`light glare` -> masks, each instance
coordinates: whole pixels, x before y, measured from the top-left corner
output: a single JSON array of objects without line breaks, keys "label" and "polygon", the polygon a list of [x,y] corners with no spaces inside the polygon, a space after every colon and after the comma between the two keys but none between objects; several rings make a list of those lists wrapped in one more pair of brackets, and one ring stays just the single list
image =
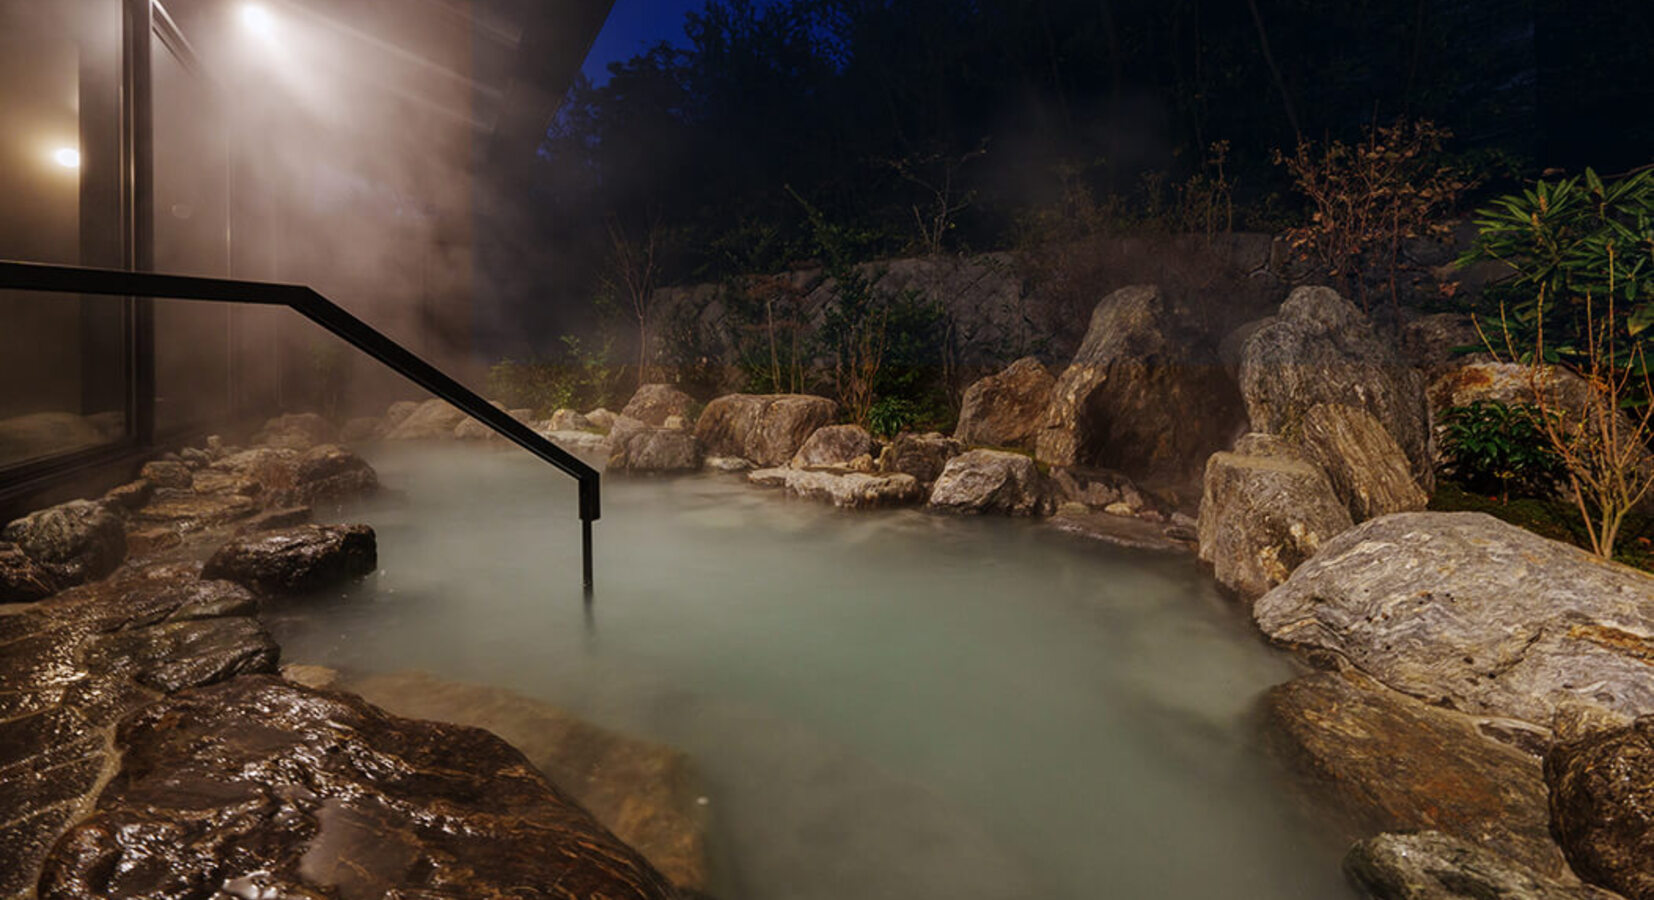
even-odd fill
[{"label": "light glare", "polygon": [[67,169],[78,169],[81,164],[81,154],[77,149],[65,147],[56,150],[53,155],[54,161],[60,166]]},{"label": "light glare", "polygon": [[241,8],[240,18],[243,26],[256,36],[268,40],[274,36],[276,25],[274,17],[267,8],[258,4],[248,3]]}]

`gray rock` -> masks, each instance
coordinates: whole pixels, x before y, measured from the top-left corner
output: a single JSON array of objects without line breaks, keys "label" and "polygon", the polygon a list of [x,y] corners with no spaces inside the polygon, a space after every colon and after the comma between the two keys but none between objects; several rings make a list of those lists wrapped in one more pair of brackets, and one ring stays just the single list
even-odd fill
[{"label": "gray rock", "polygon": [[1429,498],[1413,478],[1408,459],[1381,423],[1365,410],[1341,404],[1318,404],[1306,410],[1300,423],[1298,438],[1308,458],[1319,465],[1328,476],[1336,493],[1348,508],[1353,521],[1359,522],[1390,513],[1423,510]]},{"label": "gray rock", "polygon": [[1433,489],[1434,459],[1422,375],[1402,361],[1389,343],[1379,338],[1361,312],[1328,287],[1300,287],[1282,304],[1279,315],[1256,331],[1245,343],[1239,381],[1253,431],[1292,435],[1310,408],[1323,403],[1342,404],[1365,410],[1381,423],[1407,456],[1414,479],[1427,491]]},{"label": "gray rock", "polygon": [[1061,467],[1052,470],[1051,479],[1061,501],[1079,504],[1091,509],[1106,509],[1114,504],[1123,503],[1133,511],[1149,508],[1151,504],[1134,483],[1125,475],[1111,470],[1076,467]]},{"label": "gray rock", "polygon": [[1593,734],[1554,746],[1545,758],[1545,775],[1550,788],[1551,827],[1575,872],[1585,879],[1637,900],[1654,897],[1654,717],[1643,716],[1631,726]]},{"label": "gray rock", "polygon": [[203,578],[228,580],[264,594],[302,593],[328,588],[371,573],[377,566],[376,538],[373,529],[365,525],[302,525],[233,539],[213,553],[203,571]]},{"label": "gray rock", "polygon": [[1536,535],[1481,513],[1400,513],[1371,520],[1323,544],[1317,555],[1257,602],[1253,613],[1260,628],[1276,642],[1299,650],[1341,656],[1393,689],[1468,713],[1500,715],[1547,727],[1572,703],[1634,715],[1654,707],[1654,681],[1647,661],[1654,657],[1654,577]]},{"label": "gray rock", "polygon": [[696,423],[695,434],[706,454],[716,456],[738,456],[767,467],[786,465],[816,429],[830,423],[837,414],[837,404],[826,398],[810,395],[760,395],[732,394],[717,398],[708,404]]},{"label": "gray rock", "polygon": [[1024,455],[1001,451],[980,449],[966,452],[949,460],[930,491],[929,504],[933,509],[959,513],[991,513],[1018,516],[1048,515],[1054,508],[1053,498],[1034,460]]},{"label": "gray rock", "polygon": [[1213,453],[1207,464],[1197,527],[1200,560],[1212,565],[1216,580],[1248,603],[1287,579],[1293,570],[1316,553],[1324,543],[1353,525],[1346,506],[1338,499],[1325,473],[1318,467],[1286,452],[1279,455],[1246,455],[1238,453]]},{"label": "gray rock", "polygon": [[1035,437],[1043,426],[1056,381],[1043,364],[1035,357],[1025,357],[1017,360],[1001,372],[983,378],[972,384],[964,394],[954,438],[968,446],[1033,448]]},{"label": "gray rock", "polygon": [[703,456],[693,435],[679,430],[647,427],[624,433],[617,427],[609,436],[610,454],[607,468],[612,471],[649,472],[685,472],[699,470]]},{"label": "gray rock", "polygon": [[923,491],[916,479],[904,473],[874,475],[858,472],[837,473],[826,471],[786,469],[782,485],[788,494],[802,498],[830,502],[838,508],[863,509],[915,503],[923,499]]},{"label": "gray rock", "polygon": [[334,426],[323,417],[315,413],[286,414],[269,420],[254,437],[254,443],[275,447],[299,450],[304,450],[318,444],[329,443],[338,439],[338,433]]},{"label": "gray rock", "polygon": [[339,440],[346,443],[356,443],[373,441],[381,439],[389,432],[392,427],[387,419],[376,417],[357,417],[348,420],[340,432]]},{"label": "gray rock", "polygon": [[593,428],[606,433],[612,428],[617,418],[617,414],[604,408],[599,407],[585,414],[586,418]]},{"label": "gray rock", "polygon": [[332,444],[322,444],[308,450],[292,461],[291,489],[272,489],[263,493],[267,504],[302,505],[338,501],[368,496],[377,491],[379,485],[376,473],[365,459],[347,448]]},{"label": "gray rock", "polygon": [[490,427],[475,419],[467,417],[456,425],[453,434],[454,439],[465,441],[481,441],[489,439],[495,435]]},{"label": "gray rock", "polygon": [[912,476],[923,486],[929,486],[939,477],[947,462],[962,451],[961,441],[935,432],[922,433],[902,432],[890,441],[880,452],[876,467],[882,473],[903,473]]},{"label": "gray rock", "polygon": [[621,415],[640,420],[654,427],[664,427],[668,417],[676,415],[687,417],[695,402],[692,397],[671,385],[661,384],[645,384],[640,386],[623,409]]},{"label": "gray rock", "polygon": [[1132,286],[1115,292],[1096,305],[1084,343],[1055,385],[1045,423],[1035,440],[1035,456],[1054,466],[1090,465],[1119,470],[1136,479],[1167,478],[1192,482],[1209,454],[1226,446],[1246,419],[1238,389],[1202,336],[1183,325],[1155,286]]},{"label": "gray rock", "polygon": [[420,408],[421,403],[416,401],[398,401],[391,404],[387,409],[385,418],[392,429],[401,424]]},{"label": "gray rock", "polygon": [[750,461],[736,457],[708,457],[703,460],[703,465],[706,469],[724,474],[743,474],[753,469],[753,465]]},{"label": "gray rock", "polygon": [[51,595],[57,588],[51,575],[19,548],[9,543],[0,543],[0,604],[32,602]]},{"label": "gray rock", "polygon": [[15,545],[50,575],[58,587],[65,587],[104,577],[114,571],[125,558],[127,550],[124,523],[99,502],[76,500],[35,512],[8,524],[0,532],[0,538]]},{"label": "gray rock", "polygon": [[386,436],[387,440],[423,440],[451,438],[457,426],[468,417],[464,412],[440,399],[431,399],[419,405],[397,422]]},{"label": "gray rock", "polygon": [[1566,879],[1548,877],[1477,844],[1436,831],[1426,831],[1409,834],[1381,834],[1353,845],[1342,863],[1347,878],[1366,897],[1372,900],[1614,900],[1616,895]]},{"label": "gray rock", "polygon": [[784,487],[791,472],[796,471],[786,467],[773,467],[750,470],[746,476],[749,483],[759,487],[772,488],[779,488]]},{"label": "gray rock", "polygon": [[548,423],[548,430],[559,431],[582,431],[592,429],[596,426],[589,418],[575,410],[565,408],[554,411]]},{"label": "gray rock", "polygon": [[602,434],[586,431],[551,431],[539,433],[544,437],[561,448],[593,466],[606,465],[610,455],[610,440]]},{"label": "gray rock", "polygon": [[874,442],[866,429],[856,425],[834,425],[815,429],[789,462],[792,467],[802,469],[847,470],[859,469],[864,471],[872,467],[871,454]]}]

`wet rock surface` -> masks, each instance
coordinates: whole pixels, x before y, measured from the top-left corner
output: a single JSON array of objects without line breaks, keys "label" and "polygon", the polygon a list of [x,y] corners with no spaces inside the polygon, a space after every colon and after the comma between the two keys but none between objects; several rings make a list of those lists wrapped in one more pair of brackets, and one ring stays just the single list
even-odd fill
[{"label": "wet rock surface", "polygon": [[309,525],[296,526],[235,538],[218,549],[206,563],[204,577],[231,581],[267,595],[302,593],[328,588],[371,573],[377,566],[377,547],[374,529],[365,525]]},{"label": "wet rock surface", "polygon": [[1035,437],[1043,426],[1056,380],[1037,358],[1025,357],[1015,361],[1002,371],[975,381],[964,393],[954,438],[968,446],[1033,448]]},{"label": "wet rock surface", "polygon": [[683,416],[687,421],[689,412],[695,405],[694,399],[683,391],[666,384],[645,384],[640,386],[622,410],[621,415],[639,420],[654,427],[664,427],[671,416]]},{"label": "wet rock surface", "polygon": [[1434,489],[1434,462],[1423,376],[1400,358],[1390,342],[1379,337],[1358,309],[1328,287],[1302,287],[1293,291],[1274,318],[1261,326],[1245,341],[1240,369],[1241,390],[1252,430],[1274,434],[1289,433],[1298,427],[1306,411],[1321,403],[1342,404],[1365,410],[1380,422],[1407,456],[1413,476],[1425,491]]},{"label": "wet rock surface", "polygon": [[1197,523],[1199,558],[1213,567],[1215,580],[1246,602],[1253,601],[1281,583],[1326,542],[1352,525],[1346,506],[1340,502],[1324,472],[1278,441],[1243,441],[1236,446],[1266,448],[1264,454],[1218,453],[1209,458]]},{"label": "wet rock surface", "polygon": [[1593,734],[1554,746],[1545,758],[1545,776],[1549,785],[1552,828],[1574,870],[1585,880],[1607,887],[1633,900],[1654,899],[1654,717],[1644,716],[1628,727]]},{"label": "wet rock surface", "polygon": [[1371,520],[1324,543],[1318,553],[1254,606],[1255,621],[1272,640],[1302,652],[1340,656],[1388,686],[1421,699],[1470,713],[1505,716],[1549,728],[1562,710],[1577,706],[1632,716],[1654,708],[1654,575],[1600,559],[1579,548],[1548,540],[1482,513],[1400,513]]},{"label": "wet rock surface", "polygon": [[40,568],[49,574],[58,587],[78,584],[110,574],[121,564],[127,553],[125,526],[118,517],[102,504],[86,500],[76,500],[34,512],[7,524],[0,532],[0,538],[14,545]]},{"label": "wet rock surface", "polygon": [[674,889],[638,855],[602,828],[501,739],[478,729],[393,717],[350,695],[307,688],[270,676],[247,676],[166,697],[124,719],[117,735],[122,763],[91,812],[56,843],[41,869],[40,898],[249,896],[375,898],[399,896],[672,898]]},{"label": "wet rock surface", "polygon": [[837,414],[837,404],[825,397],[797,394],[773,395],[732,394],[717,398],[710,402],[697,420],[694,433],[708,456],[745,458],[757,465],[769,467],[786,465],[815,430],[831,423]]},{"label": "wet rock surface", "polygon": [[1197,479],[1207,456],[1227,445],[1247,418],[1238,389],[1203,336],[1184,327],[1158,287],[1142,285],[1119,289],[1096,305],[1086,337],[1070,365],[1057,380],[1043,427],[1035,439],[1035,456],[1054,466],[1097,466],[1119,470],[1134,478]]},{"label": "wet rock surface", "polygon": [[1589,886],[1549,877],[1476,844],[1435,830],[1408,834],[1381,834],[1353,845],[1342,864],[1347,877],[1363,896],[1375,900],[1613,900],[1617,895]]},{"label": "wet rock surface", "polygon": [[705,889],[708,879],[707,808],[697,802],[703,793],[688,756],[676,749],[602,729],[551,706],[499,688],[444,681],[416,671],[346,681],[342,686],[390,713],[484,728],[506,740],[558,786],[677,886]]},{"label": "wet rock surface", "polygon": [[[610,453],[607,466],[610,471],[650,472],[691,472],[701,468],[702,457],[699,445],[693,435],[679,430],[645,426],[640,429],[624,430],[617,427],[611,434],[609,440]],[[638,420],[624,419],[620,421],[633,422]]]},{"label": "wet rock surface", "polygon": [[1438,830],[1493,850],[1547,875],[1569,878],[1561,852],[1549,835],[1546,788],[1538,758],[1485,736],[1473,718],[1430,706],[1355,675],[1326,672],[1301,677],[1271,689],[1261,701],[1269,744],[1296,777],[1296,786],[1310,806],[1353,839],[1381,831]]},{"label": "wet rock surface", "polygon": [[88,811],[99,787],[115,764],[114,726],[122,717],[168,692],[215,682],[244,673],[273,672],[279,650],[251,616],[256,600],[233,583],[200,580],[193,566],[167,566],[141,571],[125,570],[108,579],[69,590],[38,603],[0,609],[0,837],[0,896],[27,896],[49,850],[67,826]]},{"label": "wet rock surface", "polygon": [[972,450],[950,459],[933,486],[929,498],[930,508],[957,513],[987,513],[1017,516],[1034,516],[1050,514],[1054,505],[1046,481],[1033,459],[1020,454],[990,450]]},{"label": "wet rock surface", "polygon": [[0,543],[0,604],[32,602],[51,595],[57,589],[54,580],[50,574],[14,544]]}]

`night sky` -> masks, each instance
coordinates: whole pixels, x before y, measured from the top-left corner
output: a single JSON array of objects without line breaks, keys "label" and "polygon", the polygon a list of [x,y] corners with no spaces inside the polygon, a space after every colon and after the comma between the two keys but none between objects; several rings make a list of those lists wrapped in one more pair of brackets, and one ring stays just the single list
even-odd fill
[{"label": "night sky", "polygon": [[582,71],[597,84],[607,80],[608,63],[627,60],[660,40],[683,44],[687,42],[683,29],[685,13],[703,7],[706,0],[616,0],[613,9],[584,64]]}]

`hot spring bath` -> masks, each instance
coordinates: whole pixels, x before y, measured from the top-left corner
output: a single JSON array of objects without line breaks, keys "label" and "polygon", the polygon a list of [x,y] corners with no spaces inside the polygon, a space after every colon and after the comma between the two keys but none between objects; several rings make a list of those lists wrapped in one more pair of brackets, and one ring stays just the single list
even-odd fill
[{"label": "hot spring bath", "polygon": [[342,598],[303,604],[271,622],[288,660],[371,672],[410,669],[517,690],[607,726],[684,748],[701,774],[713,819],[714,895],[723,898],[1068,898],[1288,900],[1350,896],[1336,874],[1339,848],[1297,823],[1246,719],[1259,692],[1290,675],[1191,560],[1112,549],[1027,521],[943,518],[915,511],[848,513],[754,489],[733,477],[605,481],[605,516],[597,525],[596,594],[590,618],[582,607],[573,484],[524,453],[398,446],[368,453],[393,496],[343,512],[378,529],[381,571]]}]

